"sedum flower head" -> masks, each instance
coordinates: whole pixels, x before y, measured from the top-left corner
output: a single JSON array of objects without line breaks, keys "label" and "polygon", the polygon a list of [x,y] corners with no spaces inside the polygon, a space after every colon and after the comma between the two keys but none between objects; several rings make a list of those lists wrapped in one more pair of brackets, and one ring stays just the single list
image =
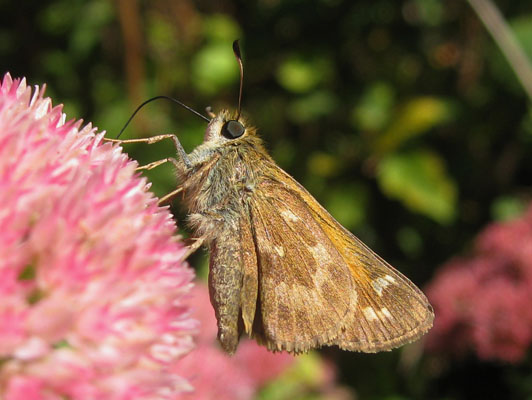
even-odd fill
[{"label": "sedum flower head", "polygon": [[168,211],[157,206],[157,200],[148,190],[149,185],[135,174],[136,163],[129,160],[118,147],[102,142],[103,133],[97,133],[90,124],[83,127],[81,121],[66,121],[60,105],[52,108],[51,99],[43,97],[43,88],[36,87],[33,93],[23,80],[13,79],[7,73],[0,86],[0,318],[0,397],[10,400],[93,399],[169,399],[189,388],[185,380],[171,371],[177,360],[191,349],[196,322],[190,316],[184,302],[194,274],[181,260],[185,250],[182,244],[174,238],[175,226]]},{"label": "sedum flower head", "polygon": [[473,254],[468,257],[457,258],[442,267],[431,284],[427,289],[427,293],[435,309],[437,316],[434,327],[428,337],[427,344],[430,350],[460,355],[472,349],[480,359],[498,360],[513,363],[521,362],[532,344],[532,309],[530,305],[532,301],[532,206],[521,217],[511,221],[495,223],[489,226],[478,236]]}]

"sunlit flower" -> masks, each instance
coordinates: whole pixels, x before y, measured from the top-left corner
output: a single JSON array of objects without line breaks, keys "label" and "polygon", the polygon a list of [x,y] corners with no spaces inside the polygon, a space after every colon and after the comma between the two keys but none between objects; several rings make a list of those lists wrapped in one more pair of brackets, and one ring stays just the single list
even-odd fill
[{"label": "sunlit flower", "polygon": [[428,295],[436,311],[435,325],[428,337],[427,346],[434,351],[452,352],[461,354],[470,349],[474,350],[480,359],[497,359],[510,362],[517,362],[523,359],[532,342],[532,262],[532,206],[523,216],[510,222],[493,224],[484,230],[477,239],[474,253],[471,257],[453,260],[441,269],[427,290]]},{"label": "sunlit flower", "polygon": [[169,399],[191,387],[184,379],[172,371],[173,365],[192,348],[192,334],[197,325],[183,302],[191,286],[192,272],[181,260],[185,248],[175,237],[175,225],[168,211],[159,207],[146,182],[135,174],[136,163],[129,160],[119,147],[101,142],[103,134],[78,121],[66,122],[60,106],[52,108],[51,100],[43,97],[43,89],[36,87],[33,93],[24,81],[6,75],[0,87],[0,319],[0,390],[6,400],[51,399]]}]

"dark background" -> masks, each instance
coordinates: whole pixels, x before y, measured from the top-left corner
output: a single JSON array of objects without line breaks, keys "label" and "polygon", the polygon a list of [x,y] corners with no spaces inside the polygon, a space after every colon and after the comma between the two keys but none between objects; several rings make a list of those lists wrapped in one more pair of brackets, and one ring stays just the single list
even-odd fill
[{"label": "dark background", "polygon": [[[237,107],[238,69],[230,46],[233,40],[240,37],[245,69],[243,111],[258,128],[275,160],[307,188],[343,224],[421,287],[430,281],[438,267],[456,255],[468,253],[475,235],[488,223],[518,216],[530,199],[532,124],[531,102],[487,30],[466,1],[380,0],[351,1],[331,0],[191,1],[187,0],[121,1],[98,0],[0,1],[0,71],[27,78],[29,85],[47,83],[47,93],[56,104],[63,103],[67,117],[91,121],[114,138],[136,106],[153,95],[171,95],[202,112],[206,108]],[[361,398],[382,399],[432,398],[447,399],[522,397],[528,396],[529,360],[515,366],[478,360],[472,355],[449,361],[432,356],[402,352],[374,355],[355,355],[331,350],[324,352],[339,364],[341,382],[354,388]],[[147,105],[123,134],[129,138],[175,132],[188,152],[202,141],[205,123],[172,103],[160,102]],[[532,2],[501,0],[495,2],[525,49],[532,55]],[[171,141],[153,145],[130,146],[125,149],[142,164],[174,154]],[[171,167],[163,166],[148,174],[159,196],[176,187]],[[205,276],[204,255],[198,255],[190,262]],[[183,218],[176,201],[179,222]]]}]

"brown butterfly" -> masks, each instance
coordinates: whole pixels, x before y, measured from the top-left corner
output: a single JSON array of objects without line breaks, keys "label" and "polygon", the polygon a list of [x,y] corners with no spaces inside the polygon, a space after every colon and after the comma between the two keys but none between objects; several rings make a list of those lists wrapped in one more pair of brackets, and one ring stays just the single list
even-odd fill
[{"label": "brown butterfly", "polygon": [[[191,251],[205,243],[210,249],[209,289],[218,324],[218,337],[224,351],[233,354],[243,331],[271,350],[300,353],[316,347],[336,345],[345,350],[375,352],[392,349],[418,339],[431,328],[434,316],[433,310],[424,294],[409,280],[383,260],[331,216],[312,196],[307,190],[276,164],[266,151],[256,129],[240,116],[241,83],[238,112],[222,111],[215,116],[211,111],[209,121],[203,143],[188,155],[175,135],[163,135],[146,139],[130,140],[152,142],[171,137],[176,145],[179,158],[162,160],[143,167],[149,169],[168,160],[175,165],[181,186],[172,195],[182,191],[189,214],[188,220],[198,238]],[[238,45],[236,41],[233,47],[239,61],[242,81],[242,65]]]}]

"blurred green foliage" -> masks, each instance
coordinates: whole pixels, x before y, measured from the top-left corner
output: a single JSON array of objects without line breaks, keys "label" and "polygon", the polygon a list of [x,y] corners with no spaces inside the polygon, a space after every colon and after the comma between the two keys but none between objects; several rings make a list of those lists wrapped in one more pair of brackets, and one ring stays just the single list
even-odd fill
[{"label": "blurred green foliage", "polygon": [[428,216],[441,223],[448,223],[454,218],[456,206],[456,188],[451,178],[446,174],[442,158],[437,154],[423,149],[402,153],[396,153],[383,159],[379,164],[377,178],[383,192],[392,198],[396,198],[403,202],[405,206]]},{"label": "blurred green foliage", "polygon": [[296,361],[288,370],[283,372],[279,378],[268,384],[262,389],[256,400],[282,400],[286,399],[313,400],[327,399],[328,394],[334,400],[333,393],[327,393],[327,389],[334,389],[334,385],[331,385],[330,378],[332,376],[329,365],[324,366],[324,364],[315,352],[311,352],[300,356],[296,360]]},{"label": "blurred green foliage", "polygon": [[[14,76],[26,76],[30,84],[46,83],[55,103],[62,102],[69,118],[85,118],[115,137],[133,110],[143,100],[159,94],[172,95],[200,111],[210,104],[214,110],[237,106],[238,70],[231,48],[231,41],[240,37],[245,67],[243,111],[258,127],[276,161],[307,187],[338,219],[385,258],[421,285],[430,279],[438,265],[471,245],[471,238],[487,221],[515,216],[529,200],[532,171],[532,114],[529,101],[502,55],[466,1],[408,0],[343,0],[175,1],[47,0],[39,2],[12,2],[0,0],[0,66]],[[422,373],[419,365],[396,371],[401,352],[376,356],[354,355],[331,350],[329,355],[337,360],[342,378],[365,399],[434,398],[456,399],[494,397],[508,389],[510,379],[490,379],[494,373],[506,377],[504,366],[482,365],[469,360],[447,370],[432,359],[432,368]],[[202,141],[205,123],[175,105],[163,102],[145,107],[125,132],[125,138],[176,132],[188,152]],[[496,1],[524,48],[532,57],[532,6],[531,2]],[[153,146],[139,145],[126,148],[141,164],[173,155],[172,144],[163,142]],[[174,172],[168,165],[146,173],[159,196],[175,188]],[[454,368],[473,378],[464,382],[448,371]],[[205,265],[204,259],[194,258],[192,265]],[[176,201],[179,225],[184,217]]]}]

